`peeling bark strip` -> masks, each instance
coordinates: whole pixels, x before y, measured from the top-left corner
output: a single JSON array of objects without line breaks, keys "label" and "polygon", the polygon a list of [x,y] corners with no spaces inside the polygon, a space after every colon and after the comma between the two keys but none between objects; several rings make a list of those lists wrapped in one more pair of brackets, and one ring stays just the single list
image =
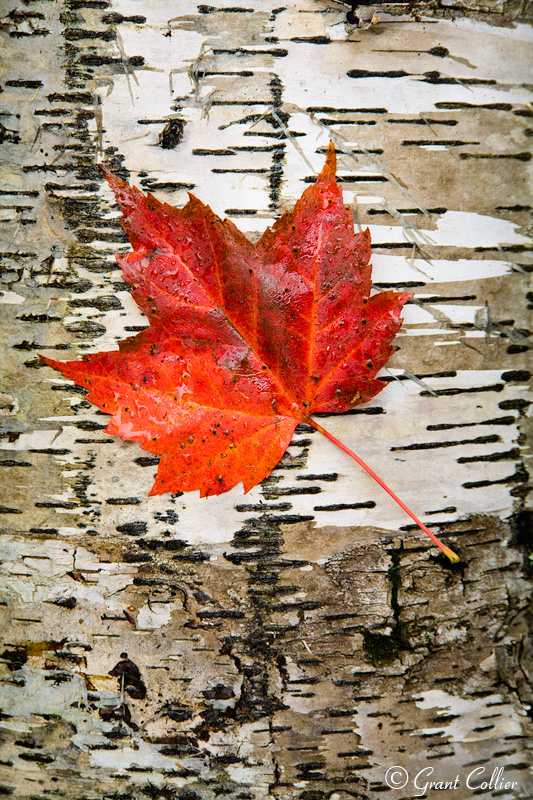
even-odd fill
[{"label": "peeling bark strip", "polygon": [[[4,367],[0,469],[5,489],[1,502],[0,791],[6,797],[124,798],[309,800],[414,796],[413,776],[425,769],[426,781],[460,781],[457,789],[437,790],[443,800],[471,799],[466,777],[479,768],[479,784],[500,767],[515,790],[486,789],[485,797],[531,797],[532,620],[527,560],[532,515],[527,510],[526,416],[529,403],[531,271],[529,159],[531,93],[522,85],[530,54],[529,3],[424,4],[380,3],[380,22],[363,29],[344,25],[352,7],[361,20],[368,5],[305,2],[284,9],[274,2],[208,5],[93,1],[56,4],[38,0],[3,17],[1,248]],[[323,424],[374,466],[410,506],[422,507],[424,523],[462,554],[456,568],[432,556],[400,512],[309,427],[302,424],[273,475],[248,496],[237,491],[208,502],[188,495],[145,499],[158,460],[103,433],[107,418],[91,409],[82,390],[37,368],[36,350],[61,360],[112,347],[117,340],[144,327],[111,254],[125,244],[112,198],[101,184],[96,160],[165,200],[182,205],[190,188],[255,237],[315,180],[329,138],[335,138],[344,194],[379,246],[373,260],[376,285],[416,293],[380,401]],[[401,790],[387,789],[386,772],[397,764],[408,771],[411,781]]]}]

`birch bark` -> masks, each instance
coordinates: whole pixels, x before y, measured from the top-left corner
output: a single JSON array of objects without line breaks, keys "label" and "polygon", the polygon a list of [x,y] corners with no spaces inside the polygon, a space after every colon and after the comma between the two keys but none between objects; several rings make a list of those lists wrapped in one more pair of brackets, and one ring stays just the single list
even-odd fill
[{"label": "birch bark", "polygon": [[[1,462],[5,494],[1,509],[1,793],[18,798],[236,798],[305,800],[420,796],[420,787],[431,781],[458,785],[428,788],[427,797],[466,800],[485,780],[487,798],[531,798],[532,621],[527,456],[530,355],[531,181],[530,3],[391,3],[347,12],[349,4],[300,0],[286,6],[253,0],[241,6],[121,0],[40,1],[4,5],[1,115],[3,372]],[[457,568],[444,562],[383,492],[318,433],[302,425],[273,476],[246,496],[238,489],[207,501],[191,495],[147,497],[157,463],[141,449],[103,433],[107,419],[84,400],[84,393],[41,365],[36,352],[67,358],[107,348],[146,325],[114,263],[113,252],[127,248],[115,205],[95,166],[98,160],[162,199],[181,205],[190,189],[253,237],[292,204],[320,167],[329,138],[336,142],[346,203],[373,235],[375,288],[407,288],[415,293],[383,393],[365,407],[325,421],[329,430],[357,452],[462,558]]]}]

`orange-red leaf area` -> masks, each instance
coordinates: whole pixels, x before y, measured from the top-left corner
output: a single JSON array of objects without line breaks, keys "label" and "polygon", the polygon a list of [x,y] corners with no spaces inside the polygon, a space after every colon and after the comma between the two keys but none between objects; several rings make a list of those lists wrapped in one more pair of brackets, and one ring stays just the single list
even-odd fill
[{"label": "orange-red leaf area", "polygon": [[283,455],[299,422],[307,421],[314,412],[344,412],[371,399],[386,385],[375,377],[394,351],[392,341],[401,324],[401,307],[412,295],[389,291],[371,295],[370,231],[355,233],[351,212],[345,208],[337,181],[335,149],[330,145],[325,165],[315,184],[306,189],[292,211],[286,213],[254,244],[228,220],[222,220],[193,195],[183,209],[177,209],[137,190],[102,167],[123,213],[122,224],[134,251],[117,259],[134,298],[151,323],[149,328],[119,343],[119,350],[84,356],[81,361],[58,362],[45,357],[44,362],[89,391],[88,399],[112,417],[106,432],[140,442],[143,449],[161,456],[152,494],[200,489],[201,496],[223,493],[242,481],[245,492],[269,475]]}]

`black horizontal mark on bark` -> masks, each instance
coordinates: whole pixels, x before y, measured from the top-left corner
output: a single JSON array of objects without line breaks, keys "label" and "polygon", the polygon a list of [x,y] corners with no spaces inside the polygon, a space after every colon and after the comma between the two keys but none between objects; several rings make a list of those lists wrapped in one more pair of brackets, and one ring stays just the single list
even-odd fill
[{"label": "black horizontal mark on bark", "polygon": [[111,444],[115,443],[116,445],[116,440],[110,439],[83,439],[75,439],[75,444]]},{"label": "black horizontal mark on bark", "polygon": [[0,260],[3,261],[10,259],[29,258],[37,258],[37,253],[29,251],[12,252],[8,251],[4,251],[0,253]]},{"label": "black horizontal mark on bark", "polygon": [[61,320],[61,317],[57,317],[46,314],[23,314],[17,318],[21,321],[33,323],[45,323],[59,321]]},{"label": "black horizontal mark on bark", "polygon": [[[367,153],[382,155],[384,151],[382,148],[378,148],[368,149],[364,150],[355,148],[351,148],[351,153],[355,155],[363,155]],[[324,147],[319,147],[316,152],[327,156],[328,149]],[[345,152],[342,150],[335,150],[340,156]],[[336,180],[343,180],[338,175]]]},{"label": "black horizontal mark on bark", "polygon": [[286,57],[289,52],[285,49],[281,48],[266,50],[254,50],[242,48],[234,48],[232,49],[213,49],[212,51],[214,55],[222,54],[243,55],[271,55],[275,57]]},{"label": "black horizontal mark on bark", "polygon": [[300,522],[309,521],[315,518],[311,515],[301,515],[295,514],[293,515],[266,515],[262,518],[264,522],[271,522],[275,525],[280,524],[294,524]]},{"label": "black horizontal mark on bark", "polygon": [[296,426],[295,433],[298,434],[314,434],[315,432],[315,428],[305,423],[298,423],[297,428]]},{"label": "black horizontal mark on bark", "polygon": [[46,36],[50,34],[50,31],[45,28],[34,28],[31,32],[19,31],[10,31],[9,35],[13,38],[35,37],[40,36]]},{"label": "black horizontal mark on bark", "polygon": [[[305,560],[275,560],[270,558],[275,551],[264,553],[260,549],[251,553],[224,553],[224,558],[228,561],[237,565],[243,563],[257,562],[257,568],[270,569],[283,569],[298,568],[303,566],[307,566],[309,562]],[[299,517],[296,521],[310,521],[315,517]]]},{"label": "black horizontal mark on bark", "polygon": [[474,154],[468,153],[462,153],[458,155],[461,160],[474,159],[513,159],[524,162],[530,161],[532,157],[531,153],[527,152],[519,152],[521,153],[507,154],[484,154],[478,153]]},{"label": "black horizontal mark on bark", "polygon": [[58,529],[52,528],[41,528],[38,527],[34,528],[30,528],[30,533],[33,533],[47,535],[54,535],[58,533]]},{"label": "black horizontal mark on bark", "polygon": [[26,165],[22,167],[22,173],[43,172],[51,172],[56,173],[62,171],[66,171],[66,167],[60,165],[46,164],[39,165]]},{"label": "black horizontal mark on bark", "polygon": [[416,281],[407,281],[403,282],[383,283],[374,283],[373,286],[377,288],[409,288],[422,286],[426,286],[426,282]]},{"label": "black horizontal mark on bark", "polygon": [[137,120],[137,124],[142,125],[162,124],[166,124],[169,120],[168,118],[160,118],[158,119],[141,119]]},{"label": "black horizontal mark on bark", "polygon": [[515,381],[524,382],[528,381],[531,376],[530,372],[526,370],[513,370],[502,373],[501,377],[504,381],[508,382]]},{"label": "black horizontal mark on bark", "polygon": [[439,396],[452,396],[460,394],[484,392],[492,391],[499,392],[503,391],[504,385],[502,384],[494,384],[492,385],[479,387],[455,388],[436,390],[432,393],[425,391],[420,392],[420,396],[429,396],[432,394]]},{"label": "black horizontal mark on bark", "polygon": [[380,107],[360,108],[340,108],[321,106],[312,106],[305,109],[310,113],[318,112],[329,113],[372,113],[379,114],[388,113],[388,109]]},{"label": "black horizontal mark on bark", "polygon": [[28,88],[33,89],[40,88],[44,84],[39,80],[32,80],[14,79],[12,80],[7,80],[5,83],[6,86],[24,88]]},{"label": "black horizontal mark on bark", "polygon": [[[98,192],[100,185],[99,183],[64,184],[51,182],[47,182],[44,189],[48,192],[58,192],[60,191],[82,193],[80,192],[94,193]],[[71,112],[68,109],[63,112],[67,114]]]},{"label": "black horizontal mark on bark", "polygon": [[148,524],[144,521],[133,521],[116,526],[116,530],[121,533],[125,533],[130,535],[134,535],[146,533],[148,529]]},{"label": "black horizontal mark on bark", "polygon": [[520,452],[518,448],[513,448],[510,450],[487,455],[479,456],[466,456],[457,458],[457,463],[487,462],[494,462],[502,460],[509,460],[507,459],[517,460],[520,456]]},{"label": "black horizontal mark on bark", "polygon": [[391,250],[398,249],[413,249],[413,242],[393,243],[383,243],[373,242],[373,249]]},{"label": "black horizontal mark on bark", "polygon": [[293,610],[313,610],[322,607],[323,603],[319,601],[303,601],[299,602],[295,602],[274,604],[269,608],[274,612],[279,611],[283,612]]},{"label": "black horizontal mark on bark", "polygon": [[472,439],[427,443],[419,443],[402,446],[394,446],[390,448],[393,451],[418,450],[443,448],[468,444],[484,444],[497,442],[501,441],[500,437],[495,434],[490,434],[492,435],[483,436]]},{"label": "black horizontal mark on bark", "polygon": [[476,422],[431,424],[425,427],[427,431],[448,430],[458,428],[469,427],[477,425],[507,425],[516,424],[517,418],[513,416],[506,416],[504,417],[496,418],[488,420],[484,420]]},{"label": "black horizontal mark on bark", "polygon": [[[226,7],[218,8],[208,5],[202,4],[197,7],[200,14],[221,13],[254,13],[255,9],[240,7]],[[280,11],[285,9],[279,9]]]},{"label": "black horizontal mark on bark", "polygon": [[[11,195],[17,196],[21,195],[23,196],[38,197],[40,193],[36,190],[30,190],[26,191],[22,190],[0,190],[0,196],[4,196]],[[31,255],[36,256],[36,254],[18,253],[10,254],[14,256]]]},{"label": "black horizontal mark on bark", "polygon": [[77,41],[85,39],[99,40],[102,41],[114,41],[117,37],[116,31],[112,30],[97,31],[79,28],[66,28],[63,32],[64,38],[68,41]]},{"label": "black horizontal mark on bark", "polygon": [[[454,377],[458,374],[454,371],[448,372],[422,374],[418,373],[413,376],[420,379],[431,378]],[[384,382],[403,381],[411,379],[409,375],[398,375],[394,376],[383,376],[378,379]],[[432,392],[431,394],[436,394],[436,392]]]},{"label": "black horizontal mark on bark", "polygon": [[[351,409],[347,411],[342,414],[343,416],[366,415],[375,415],[386,414],[385,410],[381,407],[375,407],[374,406],[367,408],[359,408]],[[338,416],[327,412],[318,412],[312,415],[321,418],[327,418],[333,416]]]},{"label": "black horizontal mark on bark", "polygon": [[152,550],[162,549],[171,551],[180,550],[190,546],[185,540],[179,539],[165,539],[161,540],[157,539],[151,539],[147,540],[142,538],[136,541],[136,545],[141,548]]},{"label": "black horizontal mark on bark", "polygon": [[[139,15],[123,16],[122,14],[115,12],[110,13],[106,14],[102,17],[102,21],[104,24],[111,25],[120,24],[124,22],[130,22],[136,24],[144,24],[146,21],[146,17]],[[107,2],[105,5],[109,5]]]},{"label": "black horizontal mark on bark", "polygon": [[290,41],[297,43],[309,43],[314,44],[323,45],[331,43],[331,39],[326,36],[316,35],[318,36],[302,37],[291,37]]},{"label": "black horizontal mark on bark", "polygon": [[478,145],[481,143],[477,141],[445,140],[433,139],[435,140],[405,140],[401,142],[402,146],[432,146],[436,145],[450,147],[459,147],[471,145]]},{"label": "black horizontal mark on bark", "polygon": [[114,296],[101,296],[96,298],[76,298],[68,302],[68,305],[73,308],[96,308],[102,311],[106,311],[114,309],[122,309],[122,305],[119,299]]},{"label": "black horizontal mark on bark", "polygon": [[279,142],[281,143],[270,145],[260,145],[256,146],[250,145],[245,146],[237,145],[233,146],[232,150],[236,152],[272,152],[282,154],[285,152],[285,142]]},{"label": "black horizontal mark on bark", "polygon": [[42,13],[37,11],[33,11],[21,10],[16,8],[8,12],[10,13],[5,16],[15,22],[22,22],[31,19],[35,19],[44,20],[46,16]]},{"label": "black horizontal mark on bark", "polygon": [[250,168],[246,169],[228,168],[212,168],[210,172],[217,174],[229,174],[227,173],[236,174],[266,174],[270,172],[270,170],[266,168],[260,168],[254,169]]},{"label": "black horizontal mark on bark", "polygon": [[514,474],[504,478],[490,481],[486,480],[474,482],[462,483],[463,488],[471,489],[476,488],[482,488],[493,485],[503,485],[513,483],[526,482],[528,478],[526,471],[518,470]]},{"label": "black horizontal mark on bark", "polygon": [[211,156],[230,156],[235,155],[235,151],[232,149],[216,150],[212,150],[201,148],[197,148],[192,150],[192,155]]},{"label": "black horizontal mark on bark", "polygon": [[34,503],[35,507],[42,508],[53,508],[72,509],[77,507],[77,504],[75,502],[63,501],[64,502],[56,501],[39,501]]},{"label": "black horizontal mark on bark", "polygon": [[351,510],[363,508],[374,508],[377,504],[373,501],[364,501],[366,502],[349,504],[341,503],[324,506],[315,506],[313,510],[316,511],[330,511]]},{"label": "black horizontal mark on bark", "polygon": [[93,97],[91,93],[87,92],[69,92],[59,93],[57,92],[47,95],[47,99],[51,102],[66,102],[76,104],[88,104],[92,105],[93,101]]},{"label": "black horizontal mark on bark", "polygon": [[224,213],[229,216],[254,216],[257,214],[257,210],[253,209],[226,209]]},{"label": "black horizontal mark on bark", "polygon": [[431,303],[454,302],[463,301],[474,300],[478,299],[476,295],[466,295],[464,296],[445,296],[443,297],[439,296],[425,297],[416,300],[420,305]]},{"label": "black horizontal mark on bark", "polygon": [[[512,344],[506,348],[506,354],[513,354],[526,352],[531,349],[531,345],[518,345]],[[528,308],[532,308],[529,305]]]},{"label": "black horizontal mark on bark", "polygon": [[[148,562],[152,560],[152,556],[148,554],[133,553],[125,552],[122,556],[122,560],[126,563],[144,563]],[[115,619],[119,619],[123,620],[126,617],[115,617]]]},{"label": "black horizontal mark on bark", "polygon": [[392,119],[386,120],[387,123],[392,124],[408,124],[423,125],[427,126],[428,122],[433,126],[440,125],[452,127],[457,125],[459,123],[455,120],[439,120],[429,119],[429,120],[417,118],[415,119]]},{"label": "black horizontal mark on bark", "polygon": [[201,70],[198,74],[199,77],[220,76],[250,77],[254,76],[254,72],[249,70],[235,71],[209,71],[207,70],[203,72]]},{"label": "black horizontal mark on bark", "polygon": [[373,71],[358,69],[353,69],[346,73],[349,78],[372,78],[376,77],[381,78],[396,78],[409,77],[410,74],[402,70]]},{"label": "black horizontal mark on bark", "polygon": [[140,181],[141,185],[148,191],[158,190],[162,191],[167,190],[171,191],[186,190],[191,190],[196,187],[196,183],[174,182],[159,182],[149,179]]},{"label": "black horizontal mark on bark", "polygon": [[[402,214],[414,214],[419,215],[423,213],[417,208],[397,208],[397,211]],[[382,208],[377,209],[371,208],[373,209],[367,209],[366,213],[369,215],[389,215],[389,212]],[[444,207],[435,207],[433,208],[427,208],[426,211],[431,214],[444,214],[448,210]],[[427,284],[423,282],[415,282],[414,285],[424,286]],[[381,284],[373,284],[377,286]],[[395,285],[394,283],[389,285]]]},{"label": "black horizontal mark on bark", "polygon": [[75,427],[82,430],[87,431],[103,430],[108,426],[105,424],[101,424],[96,422],[92,420],[81,420],[75,423]]},{"label": "black horizontal mark on bark", "polygon": [[106,504],[113,505],[139,505],[141,502],[140,498],[134,497],[126,497],[124,498],[109,498],[106,500]]},{"label": "black horizontal mark on bark", "polygon": [[498,407],[503,410],[518,410],[520,411],[526,409],[532,402],[522,398],[511,399],[502,401],[498,403]]},{"label": "black horizontal mark on bark", "polygon": [[157,466],[160,460],[160,456],[141,456],[133,460],[142,467],[153,466]]},{"label": "black horizontal mark on bark", "polygon": [[229,609],[222,609],[220,610],[212,610],[198,611],[197,616],[202,619],[218,618],[223,619],[241,619],[245,617],[245,612]]},{"label": "black horizontal mark on bark", "polygon": [[298,475],[296,477],[297,480],[312,480],[335,481],[338,479],[338,473],[327,473],[325,474],[320,474]]},{"label": "black horizontal mark on bark", "polygon": [[33,448],[29,449],[29,453],[49,454],[58,455],[66,455],[72,452],[70,449],[62,448],[54,448],[48,447],[50,448]]},{"label": "black horizontal mark on bark", "polygon": [[282,503],[267,505],[259,503],[260,504],[244,504],[235,506],[235,511],[242,513],[251,512],[288,511],[292,508],[292,504],[288,503]]},{"label": "black horizontal mark on bark", "polygon": [[110,0],[69,0],[68,7],[71,9],[89,8],[102,9],[108,9],[111,3]]},{"label": "black horizontal mark on bark", "polygon": [[483,109],[507,111],[512,109],[512,105],[507,103],[474,104],[465,102],[443,102],[436,102],[434,107],[448,110],[471,109]]},{"label": "black horizontal mark on bark", "polygon": [[[283,140],[287,140],[287,134],[282,130],[278,130],[276,131],[263,131],[259,132],[255,131],[244,131],[243,136],[267,138]],[[293,137],[298,137],[305,136],[305,133],[292,130],[290,133]],[[256,115],[251,115],[245,119],[247,121],[257,120]]]},{"label": "black horizontal mark on bark", "polygon": [[441,76],[441,73],[437,71],[432,71],[424,73],[424,77],[419,79],[422,82],[438,85],[448,84],[453,85],[453,84],[476,85],[494,85],[498,82],[493,79],[463,78],[457,78],[453,77]]},{"label": "black horizontal mark on bark", "polygon": [[31,761],[41,763],[50,763],[54,761],[54,758],[48,755],[42,753],[30,752],[22,752],[18,754],[19,759],[20,758],[27,761]]},{"label": "black horizontal mark on bark", "polygon": [[339,119],[320,118],[319,120],[322,124],[331,125],[329,126],[338,125],[346,125],[346,124],[363,126],[364,125],[373,126],[377,124],[375,120],[353,120],[345,119],[337,120]]},{"label": "black horizontal mark on bark", "polygon": [[124,243],[126,239],[125,234],[120,232],[114,233],[110,231],[93,230],[81,228],[76,231],[76,236],[79,242],[89,244],[95,241],[102,242],[115,242],[120,244]]},{"label": "black horizontal mark on bark", "polygon": [[209,560],[209,555],[199,552],[192,553],[175,555],[171,556],[173,560],[177,561],[193,563],[197,563],[207,561]]},{"label": "black horizontal mark on bark", "polygon": [[320,487],[280,488],[273,487],[263,490],[273,497],[278,496],[309,495],[317,494],[322,491]]}]

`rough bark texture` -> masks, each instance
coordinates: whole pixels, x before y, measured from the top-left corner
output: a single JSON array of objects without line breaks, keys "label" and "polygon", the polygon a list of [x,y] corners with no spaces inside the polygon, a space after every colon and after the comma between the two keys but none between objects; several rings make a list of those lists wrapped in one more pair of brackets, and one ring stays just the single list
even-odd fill
[{"label": "rough bark texture", "polygon": [[[1,561],[1,795],[24,799],[53,797],[119,800],[232,798],[307,800],[420,796],[424,782],[457,782],[453,788],[428,788],[424,796],[465,800],[475,794],[502,799],[532,797],[531,752],[533,677],[527,429],[531,247],[529,236],[531,93],[524,83],[531,65],[531,2],[380,4],[378,21],[365,28],[375,11],[331,2],[248,2],[242,7],[125,0],[37,0],[19,5],[3,1],[0,107],[3,339]],[[371,481],[313,430],[303,425],[273,475],[254,491],[201,500],[196,495],[147,497],[157,462],[138,448],[102,433],[107,419],[87,403],[83,392],[39,363],[37,350],[59,358],[115,347],[116,340],[145,326],[114,263],[114,250],[127,249],[116,207],[95,166],[98,161],[171,203],[182,204],[189,188],[254,236],[296,199],[323,161],[324,148],[334,136],[344,189],[360,223],[372,230],[376,287],[415,291],[384,391],[374,403],[322,423],[359,452],[462,557],[456,568],[444,561]],[[407,784],[388,772],[396,764],[408,772]],[[503,784],[480,787],[501,767]]]}]

